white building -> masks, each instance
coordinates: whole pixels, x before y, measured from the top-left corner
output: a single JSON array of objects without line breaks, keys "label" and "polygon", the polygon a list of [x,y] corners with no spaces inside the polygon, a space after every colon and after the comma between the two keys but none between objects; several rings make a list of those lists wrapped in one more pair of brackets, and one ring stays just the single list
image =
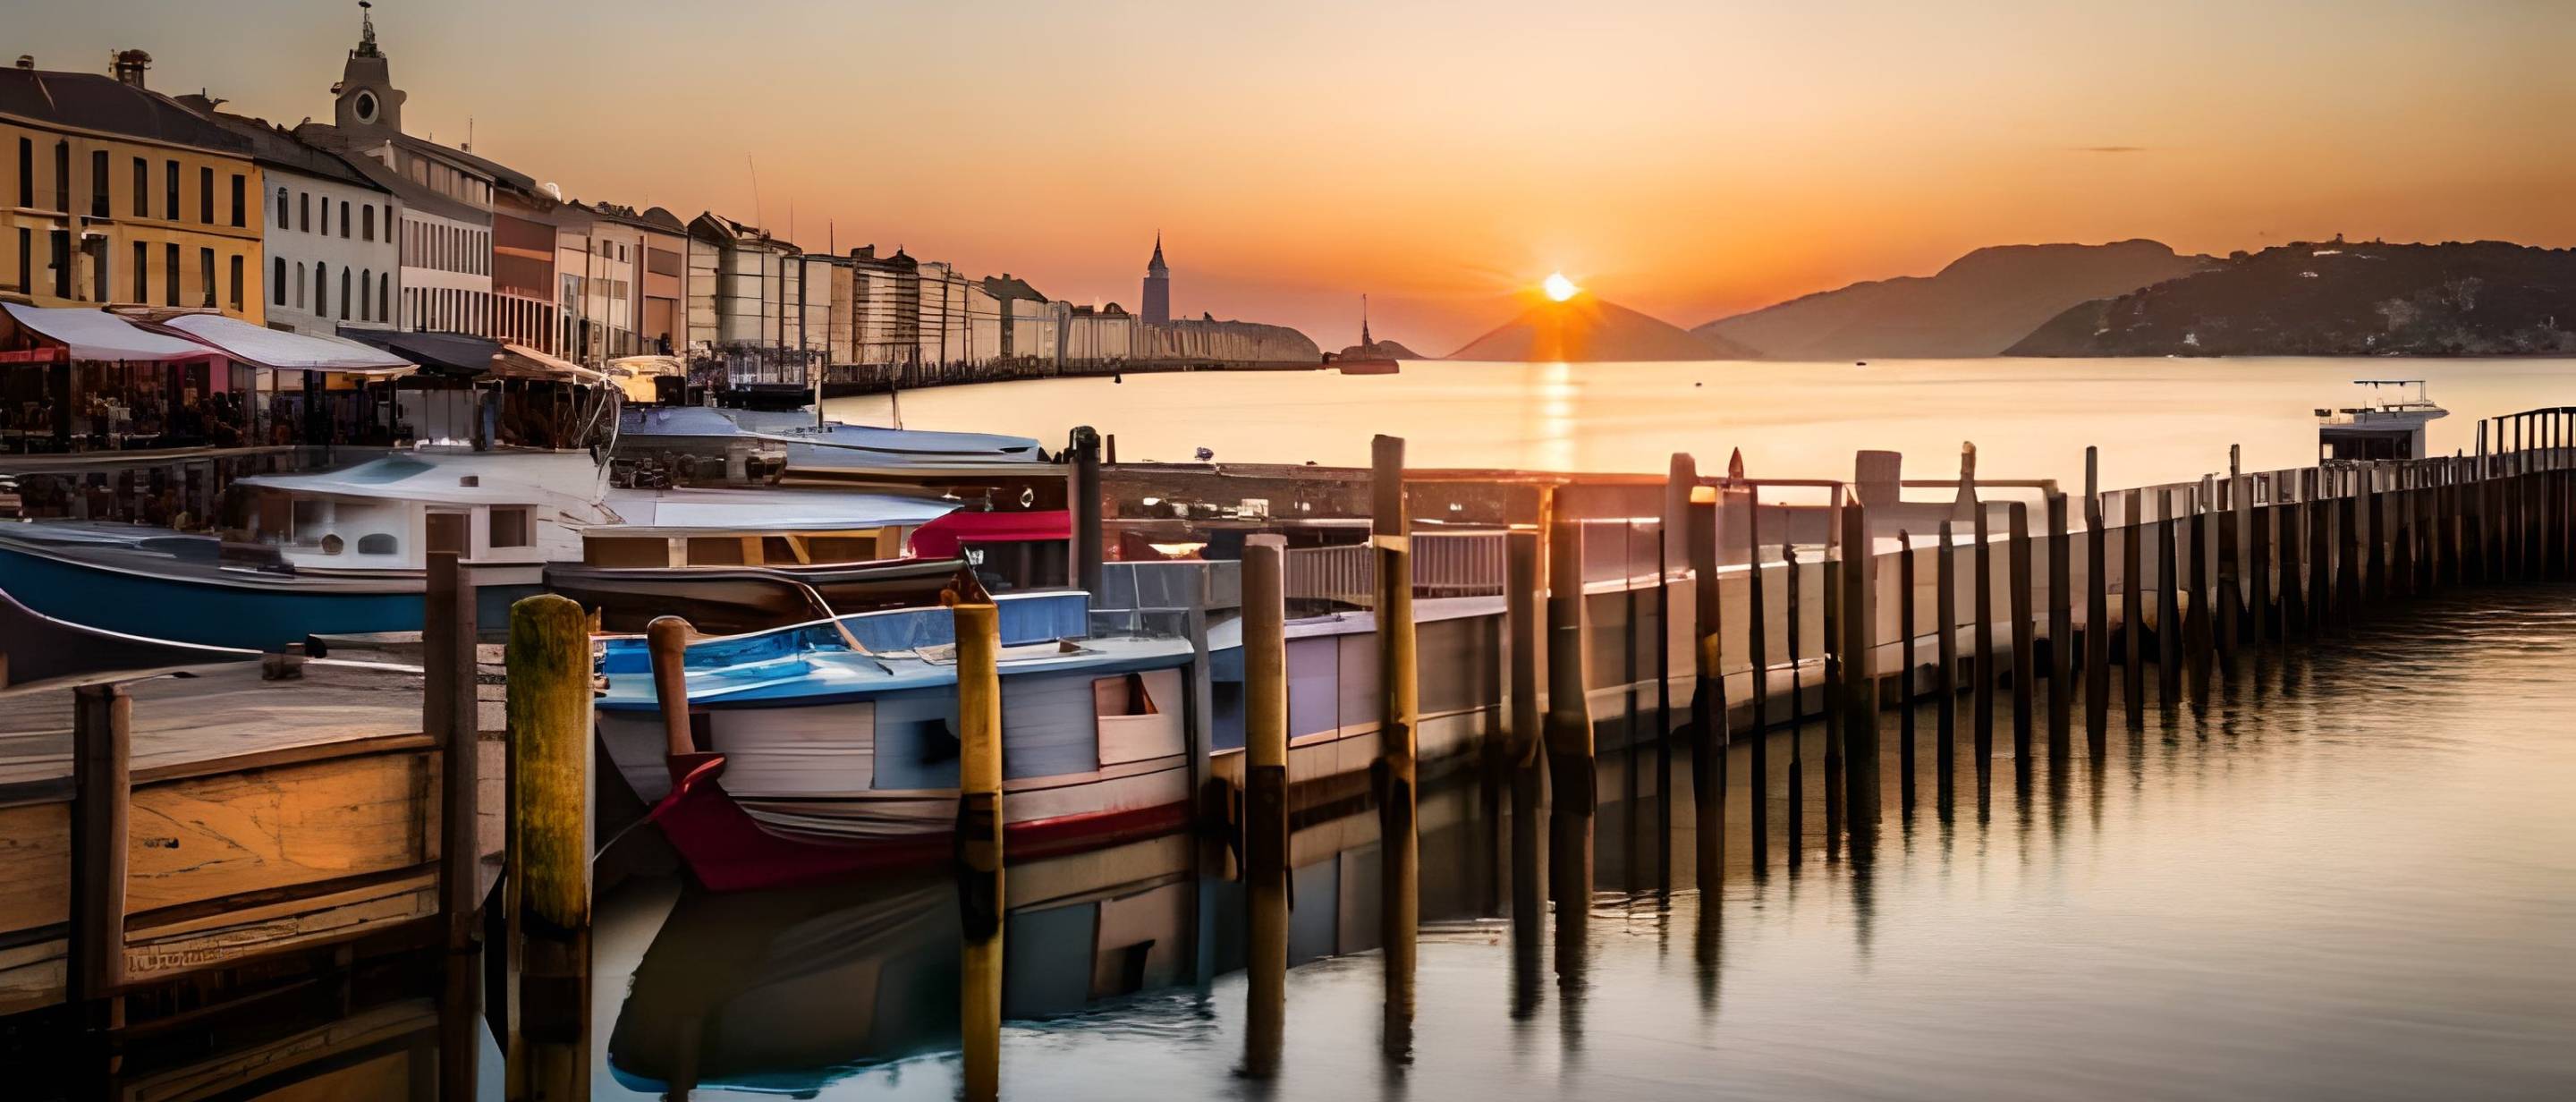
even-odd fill
[{"label": "white building", "polygon": [[212,122],[249,140],[268,194],[257,198],[267,279],[266,321],[272,328],[329,336],[339,328],[395,328],[400,297],[399,199],[340,156],[297,139],[286,130],[256,119],[216,111],[221,101],[193,94],[178,100]]}]

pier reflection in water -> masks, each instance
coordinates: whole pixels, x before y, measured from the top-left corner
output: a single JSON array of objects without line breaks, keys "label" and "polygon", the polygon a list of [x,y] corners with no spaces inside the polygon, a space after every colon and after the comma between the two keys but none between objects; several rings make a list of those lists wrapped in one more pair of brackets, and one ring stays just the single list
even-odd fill
[{"label": "pier reflection in water", "polygon": [[[1919,716],[1915,807],[1890,783],[1875,856],[1828,848],[1821,769],[1793,804],[1775,752],[1770,810],[1806,809],[1802,848],[1754,865],[1744,736],[1730,762],[1724,882],[1703,896],[1686,746],[1605,744],[1592,772],[1598,801],[1539,804],[1534,775],[1428,785],[1420,802],[1419,946],[1407,1043],[1389,1059],[1374,811],[1299,823],[1292,839],[1291,961],[1275,1055],[1247,1028],[1243,892],[1186,839],[1170,838],[1009,869],[1002,1062],[1004,1097],[1522,1098],[1582,1094],[2065,1098],[2071,1096],[2567,1097],[2576,1080],[2576,811],[2565,796],[2576,783],[2576,588],[2547,587],[2435,598],[2316,647],[2265,651],[2205,698],[2168,712],[2149,691],[2142,731],[2129,730],[2117,700],[2106,750],[1999,771],[1982,793],[1972,746],[1950,759],[1956,784],[1935,785],[1937,723]],[[833,1098],[953,1098],[958,1088],[960,913],[954,880],[933,876],[721,896],[643,883],[601,902],[602,1095],[779,1091]],[[1803,754],[1823,758],[1822,725],[1807,724]],[[1901,770],[1891,722],[1884,770]]]}]

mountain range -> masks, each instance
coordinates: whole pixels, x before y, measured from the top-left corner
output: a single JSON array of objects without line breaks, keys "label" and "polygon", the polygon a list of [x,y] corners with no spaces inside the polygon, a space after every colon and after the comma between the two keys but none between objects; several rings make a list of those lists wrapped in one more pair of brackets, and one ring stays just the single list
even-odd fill
[{"label": "mountain range", "polygon": [[1452,353],[1449,359],[1491,361],[1631,362],[1754,358],[1751,351],[1723,338],[1706,338],[1626,307],[1584,293],[1565,301],[1541,301],[1510,321]]}]

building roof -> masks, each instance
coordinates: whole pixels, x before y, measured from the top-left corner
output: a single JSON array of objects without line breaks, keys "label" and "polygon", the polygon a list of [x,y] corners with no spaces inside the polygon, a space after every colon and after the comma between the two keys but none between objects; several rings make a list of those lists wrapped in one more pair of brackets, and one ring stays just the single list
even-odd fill
[{"label": "building roof", "polygon": [[247,156],[251,153],[250,141],[212,123],[168,97],[98,74],[9,68],[0,70],[0,113],[30,121]]},{"label": "building roof", "polygon": [[718,241],[729,241],[746,247],[770,249],[786,253],[802,253],[797,246],[778,238],[769,231],[710,212],[703,213],[688,226],[690,234]]},{"label": "building roof", "polygon": [[636,226],[677,235],[685,235],[688,227],[661,207],[655,207],[639,212],[631,206],[602,202],[581,205],[597,219],[624,225]]},{"label": "building roof", "polygon": [[391,190],[371,179],[337,153],[299,139],[290,131],[265,120],[218,111],[220,101],[196,93],[174,98],[215,125],[248,141],[253,160],[265,166],[282,168],[305,175],[390,194]]},{"label": "building roof", "polygon": [[448,161],[471,172],[489,177],[497,184],[533,193],[538,185],[532,177],[471,153],[406,134],[389,135],[391,140],[419,154]]},{"label": "building roof", "polygon": [[987,277],[981,282],[985,293],[999,300],[1010,300],[1014,299],[1043,302],[1048,299],[1025,281],[1006,273],[997,277]]},{"label": "building roof", "polygon": [[306,123],[294,128],[292,135],[301,140],[341,154],[343,161],[379,186],[400,197],[407,208],[470,223],[490,224],[490,212],[451,197],[407,177],[353,145],[351,136],[328,124]]}]

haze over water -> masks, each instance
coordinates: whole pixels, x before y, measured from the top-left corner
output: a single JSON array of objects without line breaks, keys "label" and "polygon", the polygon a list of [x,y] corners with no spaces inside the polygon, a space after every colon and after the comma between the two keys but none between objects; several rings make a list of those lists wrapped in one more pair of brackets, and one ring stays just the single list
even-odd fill
[{"label": "haze over water", "polygon": [[[1381,963],[1364,948],[1291,969],[1280,1079],[1243,1081],[1244,977],[1111,999],[1071,1016],[1006,1025],[1002,1053],[1005,1098],[1786,1098],[2565,1098],[2576,1086],[2576,906],[2576,747],[2561,718],[2576,708],[2576,586],[2454,592],[2367,622],[2332,643],[2271,651],[2215,699],[2129,734],[2115,699],[2105,761],[2054,765],[2040,737],[2030,788],[2018,789],[2012,761],[1995,762],[1991,803],[1980,812],[1964,713],[1954,812],[1935,803],[1932,714],[1921,713],[1917,809],[1900,813],[1895,715],[1888,714],[1883,851],[1866,870],[1824,852],[1819,725],[1807,725],[1809,830],[1797,872],[1782,866],[1776,824],[1769,876],[1754,876],[1745,813],[1749,768],[1740,745],[1733,760],[1727,879],[1713,904],[1695,889],[1690,803],[1658,808],[1655,750],[1603,754],[1585,920],[1527,915],[1518,952],[1503,878],[1544,873],[1509,867],[1503,824],[1482,811],[1473,784],[1434,787],[1424,801],[1422,937],[1409,1061],[1381,1057]],[[671,898],[653,885],[603,908],[598,1035],[669,1036],[645,1020],[674,1006],[712,1006],[692,1030],[712,1098],[717,1074],[822,1099],[953,1098],[955,914],[907,915],[950,893],[936,876],[924,890],[783,902],[686,897],[659,945],[661,981],[623,982]],[[1297,920],[1374,931],[1373,842],[1344,853],[1338,907],[1301,873]],[[660,1043],[630,1047],[620,1062],[663,1066],[677,1057]],[[1785,742],[1773,748],[1775,824],[1784,807]],[[1062,963],[1078,985],[1091,971],[1082,940]],[[1667,775],[1687,794],[1688,754],[1676,750]],[[719,928],[708,915],[787,915]],[[804,1062],[761,1063],[762,1051],[796,1051]],[[1999,721],[1998,757],[2011,755],[2009,716]],[[1055,951],[1014,932],[1013,952]]]},{"label": "haze over water", "polygon": [[[1743,362],[1554,364],[1407,362],[1395,376],[1348,376],[1329,371],[1139,374],[910,391],[900,397],[905,427],[1014,432],[1060,448],[1070,427],[1087,423],[1117,436],[1120,460],[1188,461],[1200,445],[1213,449],[1219,462],[1366,466],[1371,434],[1404,435],[1411,465],[1662,473],[1673,451],[1693,451],[1705,472],[1721,470],[1730,449],[1741,447],[1753,477],[1849,477],[1857,448],[1900,449],[1909,478],[1953,477],[1963,439],[1979,444],[1981,474],[1989,478],[2054,478],[2080,489],[2084,446],[2100,445],[2105,489],[2183,480],[2226,469],[2229,444],[2243,445],[2245,471],[2311,465],[2316,456],[2315,409],[2359,401],[2358,378],[2427,378],[2432,398],[2452,413],[2431,426],[2431,451],[2474,450],[2477,418],[2560,403],[2576,359],[1988,359],[1850,363]],[[856,423],[887,424],[885,396],[828,402],[831,416]]]}]

